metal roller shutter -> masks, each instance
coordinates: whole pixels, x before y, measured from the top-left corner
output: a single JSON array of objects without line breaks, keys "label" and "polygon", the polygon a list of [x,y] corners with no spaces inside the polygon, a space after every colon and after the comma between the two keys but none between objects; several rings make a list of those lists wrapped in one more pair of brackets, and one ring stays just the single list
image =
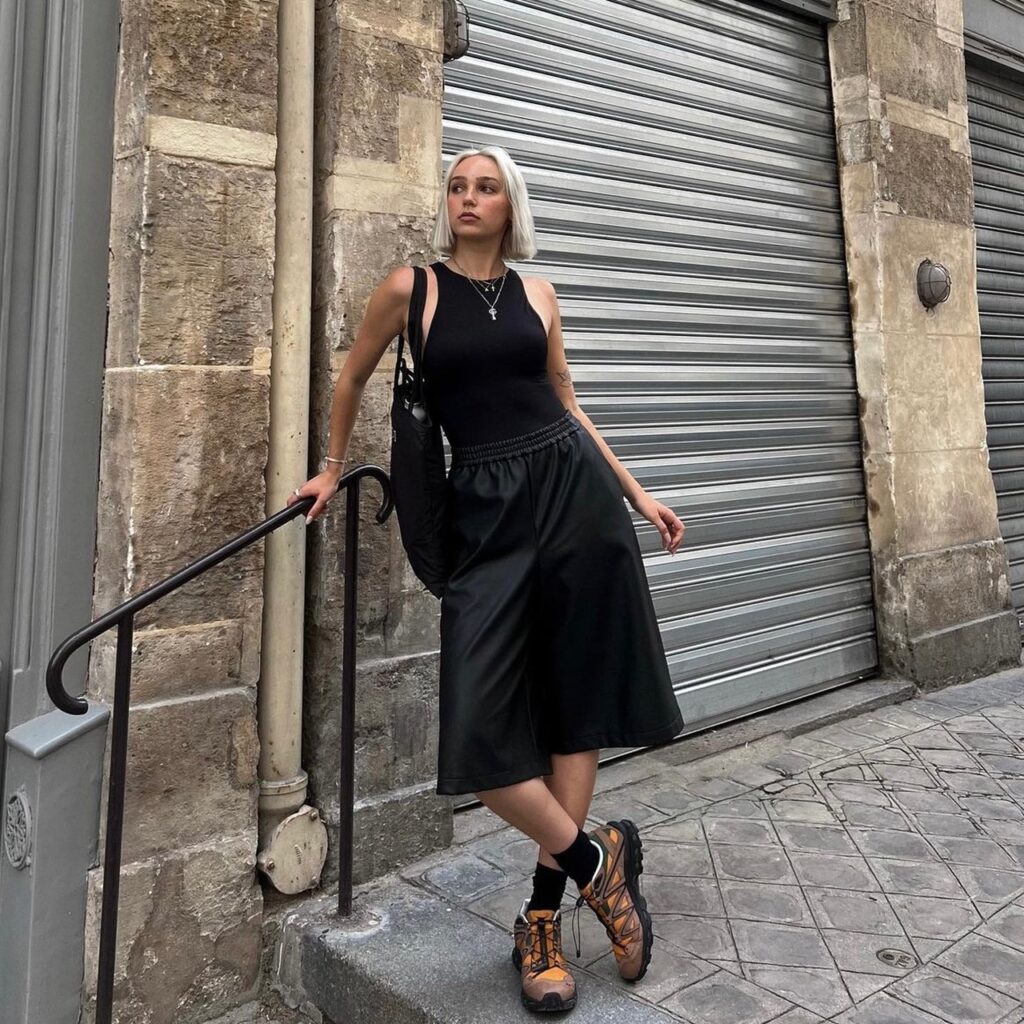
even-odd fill
[{"label": "metal roller shutter", "polygon": [[688,530],[676,557],[663,552],[655,528],[633,513],[680,703],[690,729],[712,725],[877,671],[873,595],[825,28],[798,16],[735,0],[469,0],[471,51],[445,68],[444,161],[460,148],[500,143],[524,169],[532,200],[542,251],[521,272],[549,277],[560,295],[568,356],[578,397],[604,437],[642,485],[678,511]]},{"label": "metal roller shutter", "polygon": [[968,106],[974,180],[977,245],[977,284],[980,318],[989,459],[997,495],[999,523],[1008,555],[1014,604],[1020,615],[1024,607],[1024,85],[967,64]]}]

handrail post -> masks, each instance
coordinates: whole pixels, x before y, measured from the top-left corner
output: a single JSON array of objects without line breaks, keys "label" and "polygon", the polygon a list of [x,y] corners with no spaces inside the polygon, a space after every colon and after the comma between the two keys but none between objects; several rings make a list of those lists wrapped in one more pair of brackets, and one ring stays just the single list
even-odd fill
[{"label": "handrail post", "polygon": [[128,614],[118,622],[116,649],[114,697],[112,716],[110,765],[109,769],[100,938],[96,1001],[96,1024],[110,1024],[112,1017],[120,873],[122,844],[132,658],[134,615]]},{"label": "handrail post", "polygon": [[346,532],[343,569],[344,585],[340,751],[339,818],[339,879],[338,900],[339,916],[349,916],[352,908],[354,784],[355,652],[355,612],[358,557],[359,485],[357,480],[348,490],[346,508]]}]

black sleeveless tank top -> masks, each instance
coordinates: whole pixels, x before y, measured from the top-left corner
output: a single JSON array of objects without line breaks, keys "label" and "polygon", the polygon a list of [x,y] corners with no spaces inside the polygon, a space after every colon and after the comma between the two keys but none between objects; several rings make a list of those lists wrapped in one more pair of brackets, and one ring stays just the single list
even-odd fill
[{"label": "black sleeveless tank top", "polygon": [[487,302],[471,281],[439,261],[432,264],[437,280],[437,305],[426,339],[422,363],[426,402],[434,416],[438,418],[451,445],[457,447],[498,441],[551,424],[566,412],[547,372],[547,335],[540,317],[529,302],[521,278],[514,269],[508,268],[503,289],[496,305],[497,318],[492,320]]}]

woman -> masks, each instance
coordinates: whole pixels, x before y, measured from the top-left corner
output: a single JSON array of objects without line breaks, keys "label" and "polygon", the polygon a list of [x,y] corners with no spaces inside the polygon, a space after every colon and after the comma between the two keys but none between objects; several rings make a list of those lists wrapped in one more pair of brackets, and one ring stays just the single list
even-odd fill
[{"label": "woman", "polygon": [[[425,400],[446,433],[453,454],[448,479],[455,564],[441,602],[438,794],[474,793],[489,809],[540,844],[532,896],[524,901],[513,929],[524,1005],[535,1011],[564,1010],[576,1005],[576,986],[561,949],[561,901],[568,876],[599,919],[610,937],[621,977],[634,982],[644,975],[651,957],[653,932],[639,880],[643,859],[639,834],[630,820],[614,821],[584,834],[601,747],[649,746],[672,739],[683,729],[636,537],[623,497],[659,530],[664,548],[675,555],[685,528],[673,511],[646,493],[611,451],[577,401],[564,351],[556,293],[548,280],[521,276],[504,262],[530,259],[536,252],[532,215],[522,174],[503,148],[489,147],[456,153],[446,175],[432,245],[450,259],[430,264],[422,329]],[[414,271],[406,265],[393,269],[374,291],[338,381],[332,405],[327,468],[288,499],[316,495],[309,519],[317,517],[337,488],[363,388],[392,339],[406,328]]]}]

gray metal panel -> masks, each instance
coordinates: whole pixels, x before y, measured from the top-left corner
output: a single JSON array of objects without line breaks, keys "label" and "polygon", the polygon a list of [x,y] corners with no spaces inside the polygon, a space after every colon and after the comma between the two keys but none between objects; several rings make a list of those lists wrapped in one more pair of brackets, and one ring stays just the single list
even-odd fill
[{"label": "gray metal panel", "polygon": [[[78,1020],[82,980],[86,871],[95,858],[104,731],[97,727],[83,735],[80,722],[50,709],[43,678],[49,656],[60,639],[90,620],[105,335],[114,89],[119,7],[117,0],[0,0],[0,402],[0,725],[9,722],[11,747],[3,749],[3,807],[14,785],[31,798],[37,855],[31,867],[18,870],[0,853],[0,946],[5,952],[25,943],[0,980],[0,1024],[69,1024]],[[58,740],[60,749],[28,755],[16,738],[37,735],[41,727]],[[74,693],[84,689],[86,651],[73,656],[65,674]]]},{"label": "gray metal panel", "polygon": [[557,288],[575,387],[582,406],[641,485],[678,511],[688,530],[676,557],[663,553],[655,527],[634,515],[680,703],[690,728],[703,727],[878,670],[865,501],[825,26],[742,0],[470,0],[470,51],[447,66],[443,114],[445,159],[463,147],[497,143],[509,149],[528,181],[542,251],[522,272],[548,277]]},{"label": "gray metal panel", "polygon": [[1014,74],[1024,81],[1024,0],[964,0],[963,9],[965,50],[973,57],[980,58],[994,71],[1004,70]]},{"label": "gray metal panel", "polygon": [[984,381],[989,459],[997,496],[1000,527],[1009,559],[1013,600],[1018,612],[1024,612],[1024,84],[997,76],[968,61],[967,72],[969,119],[975,191],[974,208],[977,238],[977,283],[982,343],[982,372]]}]

